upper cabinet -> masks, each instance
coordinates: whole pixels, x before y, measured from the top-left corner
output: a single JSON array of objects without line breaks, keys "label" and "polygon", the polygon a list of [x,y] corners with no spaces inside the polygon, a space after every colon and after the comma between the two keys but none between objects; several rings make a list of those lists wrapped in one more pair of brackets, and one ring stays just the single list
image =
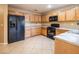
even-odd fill
[{"label": "upper cabinet", "polygon": [[44,23],[46,19],[46,15],[42,15],[42,16],[41,20],[42,18],[41,22]]},{"label": "upper cabinet", "polygon": [[53,11],[50,12],[45,15],[42,16],[42,22],[49,22],[49,17],[52,16],[58,16],[58,21],[74,21],[79,20],[79,7],[77,6],[76,6],[69,8],[65,8],[61,10],[57,10]]},{"label": "upper cabinet", "polygon": [[23,15],[25,16],[25,22],[30,22],[30,15],[28,14]]},{"label": "upper cabinet", "polygon": [[79,7],[76,7],[76,20],[79,20]]},{"label": "upper cabinet", "polygon": [[71,9],[66,10],[66,21],[71,21],[75,20],[75,8],[71,8]]},{"label": "upper cabinet", "polygon": [[30,22],[39,23],[41,22],[41,16],[39,15],[30,15]]},{"label": "upper cabinet", "polygon": [[41,23],[41,15],[39,15],[38,18],[38,22]]},{"label": "upper cabinet", "polygon": [[38,15],[34,15],[34,22],[37,23],[38,21]]},{"label": "upper cabinet", "polygon": [[34,15],[30,15],[30,22],[34,22],[35,20],[34,19]]},{"label": "upper cabinet", "polygon": [[24,16],[24,14],[20,12],[14,11],[9,11],[9,14],[12,15],[17,15]]},{"label": "upper cabinet", "polygon": [[46,15],[46,17],[45,22],[49,22],[49,19],[50,15]]},{"label": "upper cabinet", "polygon": [[8,10],[9,12],[8,13],[12,15],[17,15],[24,16],[24,13],[23,13],[18,9],[11,7],[9,7]]},{"label": "upper cabinet", "polygon": [[58,15],[58,11],[54,11],[56,12],[52,12],[42,16],[42,21],[43,23],[47,23],[50,22],[49,19],[50,16],[57,16]]},{"label": "upper cabinet", "polygon": [[57,16],[58,15],[58,11],[53,11],[52,16]]},{"label": "upper cabinet", "polygon": [[27,22],[40,23],[41,21],[41,15],[37,14],[32,14],[34,13],[31,14],[30,12],[30,14],[16,8],[10,7],[8,9],[9,12],[8,13],[12,15],[16,15],[25,16],[25,21]]},{"label": "upper cabinet", "polygon": [[59,11],[58,14],[58,21],[65,21],[66,19],[66,12],[64,11]]}]

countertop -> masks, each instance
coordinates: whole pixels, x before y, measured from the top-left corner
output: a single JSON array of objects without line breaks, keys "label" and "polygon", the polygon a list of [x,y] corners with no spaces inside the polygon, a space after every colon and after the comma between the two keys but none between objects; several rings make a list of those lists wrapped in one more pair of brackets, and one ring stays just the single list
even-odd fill
[{"label": "countertop", "polygon": [[55,29],[60,29],[65,30],[74,31],[78,29],[74,29],[64,28],[60,27]]},{"label": "countertop", "polygon": [[64,33],[54,36],[54,37],[67,42],[71,44],[73,44],[77,46],[79,46],[79,34],[74,33],[70,31]]}]

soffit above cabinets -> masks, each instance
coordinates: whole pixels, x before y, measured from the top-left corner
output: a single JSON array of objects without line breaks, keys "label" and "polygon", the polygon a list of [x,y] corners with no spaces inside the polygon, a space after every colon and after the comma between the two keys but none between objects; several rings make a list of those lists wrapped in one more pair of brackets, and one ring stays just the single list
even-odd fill
[{"label": "soffit above cabinets", "polygon": [[46,7],[49,5],[49,4],[9,4],[10,8],[11,7],[19,8],[20,9],[29,11],[39,13],[44,13],[51,10],[63,7],[70,5],[68,4],[50,4],[51,5],[51,8]]}]

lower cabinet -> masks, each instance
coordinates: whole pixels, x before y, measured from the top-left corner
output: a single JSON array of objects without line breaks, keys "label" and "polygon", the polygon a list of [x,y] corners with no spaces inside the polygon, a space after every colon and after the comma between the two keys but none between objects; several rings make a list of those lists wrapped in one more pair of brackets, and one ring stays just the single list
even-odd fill
[{"label": "lower cabinet", "polygon": [[34,28],[32,28],[31,31],[31,35],[33,36],[38,35],[36,33],[36,29]]},{"label": "lower cabinet", "polygon": [[41,28],[32,28],[31,31],[32,36],[40,35],[41,33]]},{"label": "lower cabinet", "polygon": [[47,36],[47,28],[42,28],[42,35]]},{"label": "lower cabinet", "polygon": [[79,54],[79,46],[77,46],[73,44],[71,44],[66,41],[59,39],[56,38],[55,41],[55,54]]},{"label": "lower cabinet", "polygon": [[31,28],[26,28],[25,31],[25,38],[31,37]]},{"label": "lower cabinet", "polygon": [[40,35],[41,33],[41,28],[37,28],[36,31],[37,35]]},{"label": "lower cabinet", "polygon": [[41,35],[41,27],[39,28],[26,28],[25,31],[25,36],[26,38],[38,35]]}]

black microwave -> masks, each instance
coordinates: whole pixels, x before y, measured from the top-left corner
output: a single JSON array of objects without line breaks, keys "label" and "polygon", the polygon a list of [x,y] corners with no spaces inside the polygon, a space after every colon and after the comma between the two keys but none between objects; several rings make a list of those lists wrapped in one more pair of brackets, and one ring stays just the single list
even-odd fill
[{"label": "black microwave", "polygon": [[50,16],[49,19],[50,22],[54,21],[58,21],[58,16]]}]

